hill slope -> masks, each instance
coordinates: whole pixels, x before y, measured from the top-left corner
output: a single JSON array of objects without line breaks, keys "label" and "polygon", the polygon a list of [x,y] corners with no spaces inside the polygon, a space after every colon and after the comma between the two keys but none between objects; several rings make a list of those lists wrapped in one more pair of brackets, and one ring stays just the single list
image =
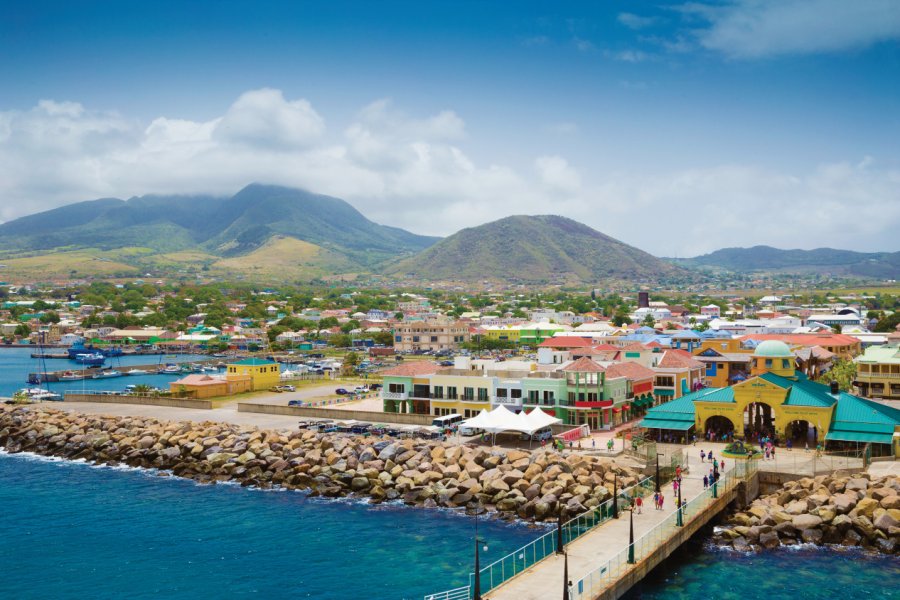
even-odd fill
[{"label": "hill slope", "polygon": [[900,252],[865,253],[827,248],[822,248],[811,250],[783,250],[767,246],[756,246],[749,248],[726,248],[704,255],[675,262],[687,266],[698,266],[715,267],[737,272],[756,271],[777,271],[816,272],[825,274],[896,279],[900,277]]},{"label": "hill slope", "polygon": [[[8,257],[87,249],[106,251],[137,247],[162,255],[184,252],[198,252],[220,257],[244,256],[263,248],[270,241],[292,238],[322,249],[315,255],[323,258],[322,267],[328,265],[349,271],[372,270],[387,261],[417,252],[433,244],[438,238],[416,235],[401,229],[375,224],[344,200],[283,187],[251,184],[230,198],[203,196],[142,196],[127,200],[103,199],[78,203],[0,224],[0,249]],[[151,264],[146,253],[141,253],[142,265]],[[282,242],[278,248],[299,247]]]},{"label": "hill slope", "polygon": [[686,276],[682,269],[570,219],[558,216],[544,215],[540,216],[513,216],[476,227],[464,229],[416,255],[388,267],[386,272],[403,277],[452,281],[495,280],[530,282],[593,282],[601,279],[658,280],[671,279]]}]

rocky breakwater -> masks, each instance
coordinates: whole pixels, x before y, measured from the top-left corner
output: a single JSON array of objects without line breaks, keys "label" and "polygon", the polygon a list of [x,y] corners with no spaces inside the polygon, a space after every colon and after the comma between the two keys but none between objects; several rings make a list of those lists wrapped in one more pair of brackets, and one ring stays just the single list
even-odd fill
[{"label": "rocky breakwater", "polygon": [[802,479],[785,484],[780,491],[757,499],[745,510],[732,515],[725,526],[717,530],[715,535],[718,543],[743,551],[762,548],[771,549],[784,545],[803,543],[859,546],[889,554],[896,554],[900,548],[900,477],[891,476],[875,479],[866,473],[852,474],[838,472],[833,475]]},{"label": "rocky breakwater", "polygon": [[308,430],[274,431],[214,422],[166,422],[151,418],[82,415],[41,407],[3,407],[0,411],[0,445],[10,452],[27,452],[102,463],[157,469],[204,483],[235,482],[245,486],[310,490],[312,494],[333,497],[352,495],[367,496],[374,502],[398,500],[411,505],[453,507],[483,507],[500,513],[503,517],[538,521],[555,519],[563,507],[570,516],[597,506],[611,498],[615,476],[620,490],[639,482],[639,473],[602,459],[577,455],[562,456],[552,451],[488,451],[484,449],[430,441],[318,433]]}]

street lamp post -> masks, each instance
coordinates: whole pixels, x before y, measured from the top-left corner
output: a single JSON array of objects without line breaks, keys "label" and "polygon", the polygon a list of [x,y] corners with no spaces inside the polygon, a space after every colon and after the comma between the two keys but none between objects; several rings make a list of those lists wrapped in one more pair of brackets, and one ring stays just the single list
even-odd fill
[{"label": "street lamp post", "polygon": [[618,503],[617,480],[617,474],[614,474],[614,484],[613,497],[612,502],[613,500],[612,517],[617,520],[619,516],[618,507]]},{"label": "street lamp post", "polygon": [[660,453],[656,453],[656,465],[655,488],[655,493],[661,493],[660,480],[660,474],[659,459]]},{"label": "street lamp post", "polygon": [[635,564],[634,539],[633,515],[634,511],[634,507],[633,504],[629,510],[630,519],[629,530],[629,541],[628,558],[627,562],[630,564]]},{"label": "street lamp post", "polygon": [[563,521],[565,517],[565,508],[561,506],[558,518],[557,531],[557,547],[556,552],[557,554],[564,553],[563,532]]},{"label": "street lamp post", "polygon": [[570,600],[569,587],[568,564],[567,555],[564,551],[564,573],[563,582],[564,586],[563,595],[563,600]]},{"label": "street lamp post", "polygon": [[478,537],[478,528],[477,530],[479,504],[475,509],[475,568],[473,588],[473,600],[482,600],[480,585],[480,568],[479,545],[480,541]]},{"label": "street lamp post", "polygon": [[678,496],[677,500],[678,504],[677,511],[677,526],[683,526],[683,516],[682,493],[682,485],[679,479],[678,488]]}]

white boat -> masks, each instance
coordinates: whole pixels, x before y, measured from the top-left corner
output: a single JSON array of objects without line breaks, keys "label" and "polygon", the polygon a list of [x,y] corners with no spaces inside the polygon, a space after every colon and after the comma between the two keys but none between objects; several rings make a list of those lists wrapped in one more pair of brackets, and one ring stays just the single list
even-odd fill
[{"label": "white boat", "polygon": [[131,369],[125,373],[128,375],[143,375],[148,374],[151,372],[145,370],[137,369]]},{"label": "white boat", "polygon": [[61,395],[42,388],[25,388],[20,391],[25,394],[30,401],[61,401],[64,399]]},{"label": "white boat", "polygon": [[159,373],[168,374],[181,374],[181,368],[176,364],[167,364],[165,367],[159,370]]},{"label": "white boat", "polygon": [[91,377],[94,379],[99,379],[112,378],[119,377],[123,375],[120,371],[114,370],[109,370],[105,369],[95,374]]},{"label": "white boat", "polygon": [[83,373],[78,372],[70,371],[66,371],[58,377],[60,381],[76,381],[84,379]]}]

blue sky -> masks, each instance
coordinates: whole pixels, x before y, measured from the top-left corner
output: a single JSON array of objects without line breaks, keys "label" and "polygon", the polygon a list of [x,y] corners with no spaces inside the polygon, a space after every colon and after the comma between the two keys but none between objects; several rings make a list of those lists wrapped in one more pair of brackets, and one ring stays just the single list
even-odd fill
[{"label": "blue sky", "polygon": [[840,247],[864,250],[900,250],[900,60],[900,4],[889,0],[737,0],[725,2],[305,2],[2,2],[0,13],[0,220],[78,200],[150,193],[232,193],[252,180],[292,185],[345,198],[375,220],[438,236],[510,214],[562,213],[659,255],[692,255],[725,246]]}]

